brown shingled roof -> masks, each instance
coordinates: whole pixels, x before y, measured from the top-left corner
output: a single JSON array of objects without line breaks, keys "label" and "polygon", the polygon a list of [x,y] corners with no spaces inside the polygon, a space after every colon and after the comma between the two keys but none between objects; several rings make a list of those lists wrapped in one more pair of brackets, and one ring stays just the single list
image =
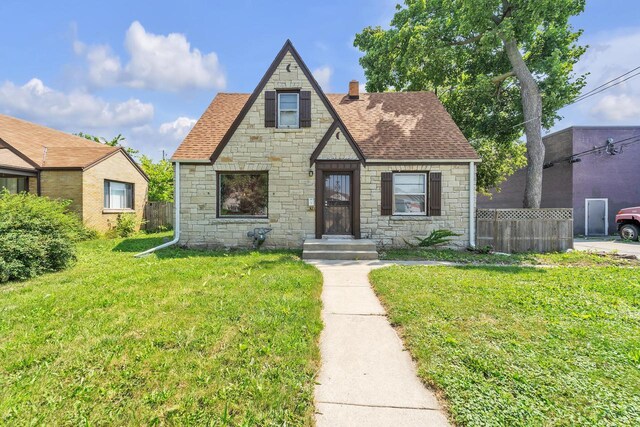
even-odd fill
[{"label": "brown shingled roof", "polygon": [[[429,160],[456,159],[479,159],[475,152],[435,95],[430,92],[389,92],[387,93],[362,93],[359,100],[353,100],[342,94],[330,94],[326,95],[367,159],[392,160],[402,160],[425,159]],[[207,160],[211,155],[249,98],[250,94],[239,94],[219,93],[214,99],[197,123],[173,155],[173,160]]]},{"label": "brown shingled roof", "polygon": [[229,93],[218,93],[211,103],[173,155],[172,158],[177,160],[184,159],[196,160],[197,159],[208,160],[250,96],[249,94]]},{"label": "brown shingled roof", "polygon": [[85,168],[105,158],[119,150],[119,147],[112,147],[43,126],[8,116],[0,114],[0,140],[17,152],[38,168]]},{"label": "brown shingled roof", "polygon": [[377,159],[401,160],[420,159],[436,160],[449,159],[477,159],[478,156],[433,92],[388,92],[386,93],[361,93],[359,99],[350,99],[344,94],[327,94],[327,96],[365,156],[366,160]]}]

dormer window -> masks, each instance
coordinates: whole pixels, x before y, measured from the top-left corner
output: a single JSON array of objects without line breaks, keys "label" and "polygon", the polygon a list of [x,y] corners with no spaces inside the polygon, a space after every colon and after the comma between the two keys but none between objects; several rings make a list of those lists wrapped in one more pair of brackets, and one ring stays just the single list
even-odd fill
[{"label": "dormer window", "polygon": [[278,108],[277,112],[278,122],[278,128],[299,128],[299,93],[295,92],[283,92],[278,94]]}]

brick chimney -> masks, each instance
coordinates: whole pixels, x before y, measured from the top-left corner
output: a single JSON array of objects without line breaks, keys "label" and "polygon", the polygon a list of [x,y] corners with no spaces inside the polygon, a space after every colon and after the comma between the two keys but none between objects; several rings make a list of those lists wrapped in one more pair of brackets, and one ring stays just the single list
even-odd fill
[{"label": "brick chimney", "polygon": [[359,99],[359,83],[357,80],[353,80],[349,82],[349,91],[348,95],[350,99]]}]

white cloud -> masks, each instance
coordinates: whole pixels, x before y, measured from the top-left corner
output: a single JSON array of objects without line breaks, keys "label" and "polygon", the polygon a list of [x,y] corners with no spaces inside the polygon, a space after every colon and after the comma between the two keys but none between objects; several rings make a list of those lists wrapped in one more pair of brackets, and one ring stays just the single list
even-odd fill
[{"label": "white cloud", "polygon": [[609,121],[620,122],[629,119],[633,119],[637,122],[640,115],[640,100],[638,97],[634,98],[626,94],[621,94],[619,95],[606,95],[595,104],[590,110],[591,114]]},{"label": "white cloud", "polygon": [[169,121],[161,124],[157,127],[150,125],[146,125],[134,128],[130,130],[131,140],[135,148],[141,150],[141,152],[155,159],[160,159],[164,150],[166,158],[170,157],[196,122],[197,120],[182,116],[173,121]]},{"label": "white cloud", "polygon": [[148,32],[138,21],[134,21],[126,32],[124,45],[130,60],[123,66],[119,57],[113,53],[109,46],[101,45],[88,46],[78,41],[74,42],[74,51],[79,55],[84,56],[87,62],[89,79],[92,84],[99,86],[121,85],[135,88],[168,91],[176,91],[193,88],[209,88],[223,89],[226,85],[226,77],[215,52],[204,54],[196,48],[192,48],[185,35],[180,33],[171,33],[167,35],[159,35]]},{"label": "white cloud", "polygon": [[328,66],[323,66],[315,69],[312,73],[314,77],[324,92],[328,92],[331,90],[330,81],[333,73],[333,69]]},{"label": "white cloud", "polygon": [[82,91],[74,91],[66,93],[49,88],[39,79],[34,78],[22,86],[18,86],[8,81],[3,83],[0,87],[0,109],[3,113],[20,117],[42,124],[76,132],[90,129],[130,127],[140,125],[152,121],[154,114],[154,105],[132,98],[123,102],[111,103],[93,95]]},{"label": "white cloud", "polygon": [[196,122],[197,120],[182,116],[171,122],[166,122],[161,124],[159,128],[159,133],[170,137],[179,142],[184,139]]},{"label": "white cloud", "polygon": [[[579,42],[590,46],[576,66],[576,74],[590,73],[587,77],[587,85],[583,90],[583,94],[627,72],[636,64],[629,62],[629,58],[640,58],[640,28],[629,28],[616,31],[611,31],[600,33]],[[559,113],[566,117],[554,126],[551,131],[558,130],[573,125],[614,125],[637,124],[640,120],[640,75],[612,88],[592,96],[565,108]]]}]

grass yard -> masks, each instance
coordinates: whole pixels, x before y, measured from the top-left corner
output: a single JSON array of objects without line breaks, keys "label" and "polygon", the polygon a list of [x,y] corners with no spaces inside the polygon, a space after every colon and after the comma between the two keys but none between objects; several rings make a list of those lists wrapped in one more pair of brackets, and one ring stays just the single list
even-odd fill
[{"label": "grass yard", "polygon": [[0,285],[0,424],[95,425],[175,424],[180,425],[297,425],[310,423],[313,417],[313,385],[320,358],[317,342],[322,326],[320,318],[321,274],[290,252],[252,253],[220,253],[169,249],[143,259],[132,258],[134,253],[161,243],[161,237],[142,236],[126,240],[96,240],[80,244],[78,264],[68,270],[23,282]]},{"label": "grass yard", "polygon": [[512,426],[637,425],[640,418],[640,270],[635,268],[596,267],[591,268],[455,267],[396,266],[371,272],[372,282],[418,365],[419,377],[442,392],[454,422],[464,426],[508,425]]},{"label": "grass yard", "polygon": [[593,252],[571,251],[573,252],[538,254],[533,253],[503,254],[497,253],[485,254],[464,250],[425,248],[390,248],[380,252],[380,258],[386,260],[417,260],[440,261],[467,264],[522,265],[586,266],[640,266],[640,259],[622,256],[615,254],[602,254]]}]

